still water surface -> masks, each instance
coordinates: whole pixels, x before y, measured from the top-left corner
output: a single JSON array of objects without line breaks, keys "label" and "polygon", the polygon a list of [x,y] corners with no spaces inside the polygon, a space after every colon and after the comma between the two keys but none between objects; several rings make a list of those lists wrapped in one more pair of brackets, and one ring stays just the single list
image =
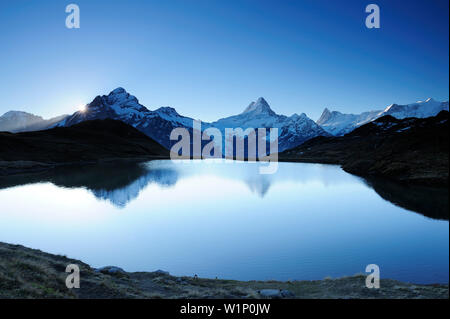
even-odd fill
[{"label": "still water surface", "polygon": [[411,189],[378,181],[367,181],[344,172],[338,166],[281,162],[275,175],[259,175],[259,163],[185,161],[178,163],[167,161],[154,161],[138,165],[106,165],[63,169],[26,176],[17,176],[0,179],[0,241],[18,244],[79,259],[95,267],[114,265],[129,271],[167,270],[174,275],[197,275],[201,277],[247,280],[267,280],[322,279],[327,276],[337,277],[364,272],[367,264],[379,264],[382,277],[418,283],[449,282],[449,243],[448,196],[441,190]]}]

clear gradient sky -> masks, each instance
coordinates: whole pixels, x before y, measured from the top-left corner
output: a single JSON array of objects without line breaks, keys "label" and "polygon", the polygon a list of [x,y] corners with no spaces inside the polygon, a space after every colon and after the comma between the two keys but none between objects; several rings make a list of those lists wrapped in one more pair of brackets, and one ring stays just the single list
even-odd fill
[{"label": "clear gradient sky", "polygon": [[[348,113],[382,108],[392,103],[408,103],[432,97],[439,100],[449,100],[449,0],[408,1],[404,0],[327,0],[272,0],[122,0],[0,0],[0,114],[12,109],[25,111],[48,117],[76,111],[78,107],[91,101],[96,95],[106,94],[120,85],[138,98],[142,104],[152,109],[162,106],[174,106],[180,114],[209,121],[241,112],[251,101],[263,95],[277,113],[289,115],[304,112],[316,121],[325,106]],[[365,6],[371,3],[377,3],[381,10],[381,29],[366,29],[365,24]],[[67,29],[65,7],[71,3],[79,4],[81,12],[81,29]]]}]

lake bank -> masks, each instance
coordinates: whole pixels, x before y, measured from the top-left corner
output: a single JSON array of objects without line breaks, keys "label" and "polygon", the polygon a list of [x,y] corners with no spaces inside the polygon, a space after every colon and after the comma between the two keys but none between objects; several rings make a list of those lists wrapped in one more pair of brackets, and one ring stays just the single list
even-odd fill
[{"label": "lake bank", "polygon": [[[296,158],[283,156],[279,158],[279,162],[320,164],[337,165],[344,171],[350,174],[366,179],[378,178],[393,182],[399,183],[406,186],[423,186],[441,189],[448,189],[448,174],[442,166],[436,169],[425,162],[418,164],[418,167],[428,167],[429,171],[425,174],[419,173],[407,173],[391,175],[390,167],[388,167],[382,171],[376,171],[371,169],[370,165],[372,165],[374,161],[366,162],[358,160],[358,156],[355,156],[354,162],[347,162],[343,159],[334,157],[331,158],[321,155],[319,156],[300,156]],[[411,168],[403,163],[390,163],[385,166],[392,166],[392,170],[410,170]],[[387,162],[380,162],[380,166]]]},{"label": "lake bank", "polygon": [[229,278],[239,280],[313,280],[328,277],[337,278],[363,272],[367,264],[376,263],[382,270],[383,277],[423,284],[448,283],[448,215],[445,211],[448,195],[419,188],[406,188],[376,180],[371,183],[347,173],[335,165],[280,163],[277,175],[259,175],[259,163],[242,162],[170,161],[163,160],[131,165],[92,165],[58,169],[26,175],[16,175],[0,178],[0,200],[2,207],[0,214],[0,241],[20,244],[55,254],[73,255],[94,267],[114,265],[132,272],[141,270],[164,269],[181,276],[197,275],[204,278]]},{"label": "lake bank", "polygon": [[[9,166],[10,174],[2,175],[2,162],[0,162],[0,190],[17,186],[48,182],[68,188],[79,187],[90,189],[111,189],[109,182],[114,175],[114,188],[126,187],[134,180],[149,173],[144,162],[149,160],[158,161],[157,157],[147,158],[136,158],[106,159],[101,162],[74,163],[54,166],[37,163],[20,162]],[[384,199],[396,205],[435,219],[448,220],[449,205],[447,188],[416,185],[410,185],[381,178],[365,177],[361,176],[366,184],[372,188]],[[300,162],[293,165],[302,165]],[[171,175],[176,175],[174,170]],[[285,165],[280,162],[280,166]],[[28,168],[22,170],[24,166]],[[233,162],[237,164],[241,162]]]},{"label": "lake bank", "polygon": [[381,177],[406,184],[423,185],[437,187],[448,188],[449,170],[449,147],[448,112],[443,111],[436,116],[424,119],[410,118],[400,120],[387,116],[366,124],[343,136],[335,137],[316,137],[294,148],[280,153],[279,161],[335,164],[340,165],[343,170],[349,173],[364,177]]},{"label": "lake bank", "polygon": [[148,155],[150,156],[126,157],[119,157],[105,158],[93,160],[81,161],[65,162],[59,163],[43,162],[19,160],[15,161],[0,161],[0,176],[26,175],[44,171],[50,171],[57,168],[65,168],[96,165],[99,164],[125,164],[129,163],[131,164],[144,162],[154,160],[168,160],[171,158],[167,156],[160,156]]},{"label": "lake bank", "polygon": [[[140,298],[263,298],[329,298],[336,299],[347,298],[417,299],[449,299],[448,284],[421,285],[406,283],[388,279],[381,279],[380,289],[369,289],[365,287],[365,275],[358,275],[348,277],[310,281],[241,281],[218,279],[207,279],[192,277],[176,277],[162,271],[150,272],[139,272],[111,271],[105,270],[101,272],[80,261],[63,256],[50,254],[37,250],[15,245],[0,243],[0,298]],[[65,285],[67,274],[65,270],[68,264],[78,264],[81,271],[81,278],[80,289],[69,290]]]},{"label": "lake bank", "polygon": [[80,123],[71,127],[58,127],[46,130],[18,133],[0,132],[0,175],[8,175],[20,173],[39,171],[64,166],[125,161],[132,161],[136,162],[154,159],[168,159],[170,154],[168,150],[150,138],[134,128],[120,121],[108,120],[97,120]]}]

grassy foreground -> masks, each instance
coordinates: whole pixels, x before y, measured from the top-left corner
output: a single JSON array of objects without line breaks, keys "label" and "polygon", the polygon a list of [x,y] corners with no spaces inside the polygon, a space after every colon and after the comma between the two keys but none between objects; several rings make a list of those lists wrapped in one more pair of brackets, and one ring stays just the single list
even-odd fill
[{"label": "grassy foreground", "polygon": [[[365,276],[359,275],[334,279],[328,279],[313,281],[240,281],[216,279],[205,279],[190,277],[176,277],[160,271],[154,272],[138,272],[134,273],[120,272],[110,274],[97,271],[83,262],[58,255],[54,255],[17,245],[0,243],[0,298],[193,298],[269,298],[260,291],[264,289],[275,289],[284,291],[282,298],[443,298],[449,299],[449,292],[448,285],[417,285],[386,279],[381,279],[381,289],[369,289],[365,287]],[[65,284],[66,276],[65,269],[68,264],[77,264],[80,268],[81,273],[80,288],[68,290]]]}]

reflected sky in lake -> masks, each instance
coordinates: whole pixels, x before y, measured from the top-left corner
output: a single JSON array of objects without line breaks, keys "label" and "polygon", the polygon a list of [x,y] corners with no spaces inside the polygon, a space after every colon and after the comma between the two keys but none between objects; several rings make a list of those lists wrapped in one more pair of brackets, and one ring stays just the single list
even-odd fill
[{"label": "reflected sky in lake", "polygon": [[[363,272],[367,264],[375,263],[381,267],[381,276],[419,283],[448,282],[448,221],[441,219],[449,219],[439,210],[448,209],[448,197],[440,191],[424,189],[405,189],[400,186],[378,181],[366,181],[344,172],[337,166],[313,164],[279,163],[278,173],[271,175],[259,175],[259,163],[220,163],[196,161],[154,161],[143,164],[89,166],[57,170],[24,176],[17,176],[0,179],[0,241],[19,244],[80,259],[94,266],[115,265],[130,271],[164,269],[176,275],[193,275],[237,279],[321,279],[327,276],[335,277]],[[424,212],[420,204],[425,200],[412,201],[405,193],[430,197],[441,204]]]}]

